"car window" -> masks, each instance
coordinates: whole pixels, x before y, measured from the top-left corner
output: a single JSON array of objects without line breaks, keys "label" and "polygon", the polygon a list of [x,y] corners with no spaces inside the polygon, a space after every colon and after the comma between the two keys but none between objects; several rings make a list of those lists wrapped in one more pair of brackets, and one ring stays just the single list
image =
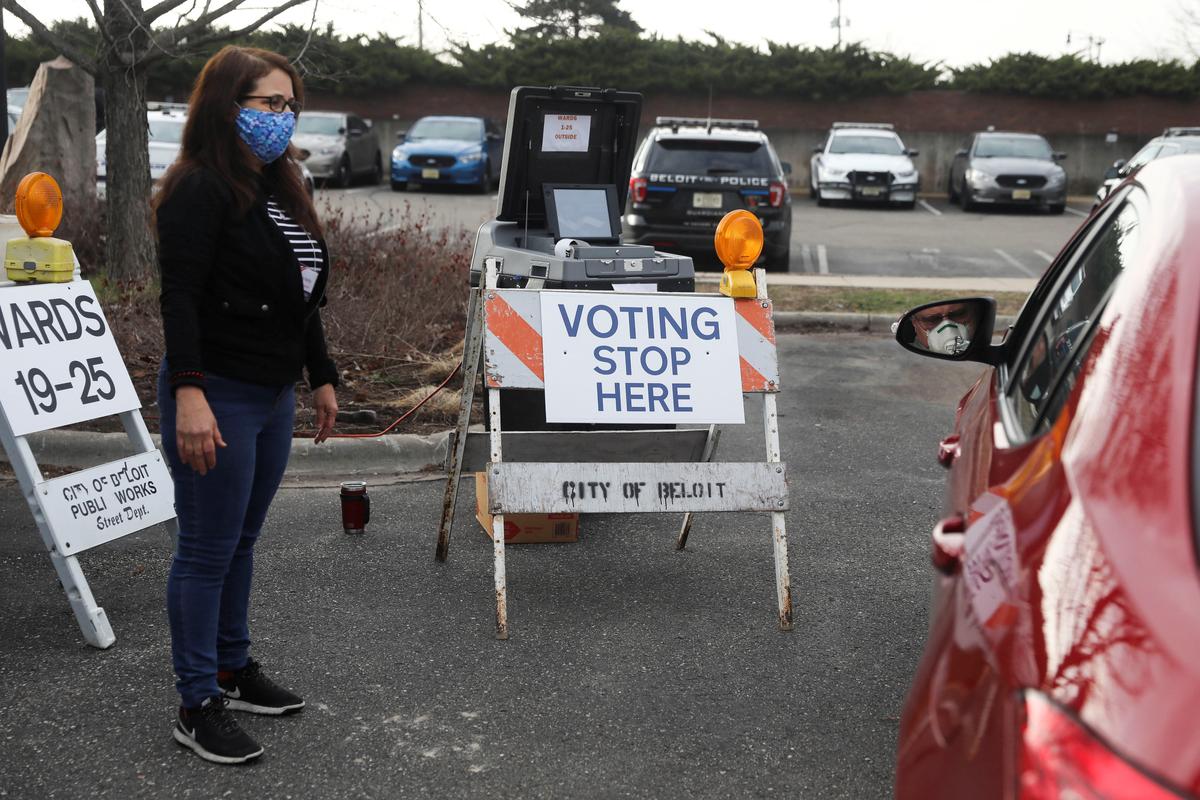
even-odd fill
[{"label": "car window", "polygon": [[1068,276],[1042,306],[1040,319],[1011,373],[1012,379],[1005,393],[1015,421],[1025,435],[1036,435],[1050,425],[1061,410],[1091,340],[1090,334],[1115,283],[1132,261],[1140,240],[1140,222],[1145,209],[1140,194],[1131,192],[1118,210],[1109,216],[1084,250],[1066,268]]},{"label": "car window", "polygon": [[482,123],[478,120],[455,120],[425,118],[417,121],[409,131],[407,137],[411,141],[434,139],[442,139],[472,141],[479,141],[482,137]]},{"label": "car window", "polygon": [[297,122],[297,132],[302,134],[336,136],[342,132],[342,122],[340,117],[333,116],[306,115],[301,113]]},{"label": "car window", "polygon": [[1015,137],[987,136],[980,139],[974,156],[981,158],[1005,157],[1050,160],[1052,156],[1052,151],[1049,145],[1044,139],[1031,137]]},{"label": "car window", "polygon": [[1153,142],[1146,146],[1129,160],[1126,166],[1126,170],[1129,171],[1142,166],[1156,157],[1162,146],[1161,143]]},{"label": "car window", "polygon": [[904,149],[899,139],[894,137],[862,135],[834,135],[829,148],[829,154],[846,154],[850,153],[869,154],[900,155],[904,153]]},{"label": "car window", "polygon": [[183,120],[149,120],[149,138],[150,142],[173,143],[181,143],[184,126]]},{"label": "car window", "polygon": [[770,156],[760,141],[722,140],[662,139],[650,154],[648,170],[653,173],[762,176],[774,174]]}]

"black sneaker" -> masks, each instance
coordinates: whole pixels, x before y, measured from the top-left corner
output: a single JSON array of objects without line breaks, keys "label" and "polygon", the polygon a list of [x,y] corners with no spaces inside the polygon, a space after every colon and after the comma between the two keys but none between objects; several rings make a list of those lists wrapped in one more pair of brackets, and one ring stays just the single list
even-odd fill
[{"label": "black sneaker", "polygon": [[260,665],[254,659],[249,659],[245,667],[232,673],[231,677],[225,681],[218,676],[218,684],[222,690],[230,709],[265,715],[280,715],[294,713],[304,708],[305,702],[300,697],[276,684],[262,673]]},{"label": "black sneaker", "polygon": [[176,741],[192,750],[200,757],[208,761],[221,764],[236,764],[248,762],[262,755],[264,749],[241,729],[234,717],[228,712],[223,697],[207,698],[198,709],[180,708],[173,732]]}]

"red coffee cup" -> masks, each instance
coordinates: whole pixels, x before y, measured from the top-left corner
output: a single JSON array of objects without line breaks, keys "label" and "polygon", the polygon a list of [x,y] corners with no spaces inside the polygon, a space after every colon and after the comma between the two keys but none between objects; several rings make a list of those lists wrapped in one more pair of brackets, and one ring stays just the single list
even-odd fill
[{"label": "red coffee cup", "polygon": [[348,481],[341,483],[340,493],[343,530],[348,534],[363,534],[370,517],[370,502],[365,481]]}]

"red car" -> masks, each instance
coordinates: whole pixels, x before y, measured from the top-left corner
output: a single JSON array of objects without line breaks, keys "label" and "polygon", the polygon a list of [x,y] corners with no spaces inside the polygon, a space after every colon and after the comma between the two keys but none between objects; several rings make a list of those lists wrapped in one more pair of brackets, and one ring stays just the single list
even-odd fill
[{"label": "red car", "polygon": [[977,297],[931,304],[909,311],[895,327],[901,345],[929,357],[986,362],[990,368],[959,404],[954,431],[939,445],[938,460],[950,470],[943,518],[932,530],[932,550],[937,583],[928,640],[901,717],[895,783],[897,798],[1148,800],[1200,796],[1200,582],[1196,514],[1200,512],[1200,408],[1196,391],[1200,332],[1200,155],[1154,162],[1125,183],[1086,221],[1053,263],[1000,343],[993,339],[994,303]]}]

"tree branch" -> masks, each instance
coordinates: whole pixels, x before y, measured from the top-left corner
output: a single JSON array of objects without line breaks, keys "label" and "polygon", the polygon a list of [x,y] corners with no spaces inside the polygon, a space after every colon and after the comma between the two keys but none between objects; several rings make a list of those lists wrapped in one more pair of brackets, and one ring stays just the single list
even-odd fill
[{"label": "tree branch", "polygon": [[213,11],[205,13],[187,24],[167,32],[157,37],[157,41],[160,46],[175,44],[206,28],[209,24],[221,17],[237,9],[246,0],[230,0]]},{"label": "tree branch", "polygon": [[8,11],[29,27],[34,35],[90,74],[95,75],[97,71],[97,65],[93,60],[88,58],[78,49],[49,29],[15,0],[0,0],[0,7]]},{"label": "tree branch", "polygon": [[[210,44],[234,39],[255,31],[274,18],[289,9],[313,0],[288,0],[269,11],[243,28],[218,32],[189,41],[185,44],[190,50]],[[206,17],[202,17],[179,31],[179,36],[172,43],[166,36],[156,41],[161,53],[152,54],[143,60],[147,62],[160,59],[162,50],[186,36],[189,30],[193,29]],[[240,4],[244,0],[230,0],[230,2],[208,15],[206,24],[222,16]],[[13,0],[2,0],[7,3]]]},{"label": "tree branch", "polygon": [[97,28],[103,39],[110,47],[114,44],[106,26],[103,14],[96,0],[86,0],[88,6],[92,13],[97,24]]},{"label": "tree branch", "polygon": [[152,6],[144,11],[143,17],[145,24],[151,24],[160,17],[189,1],[187,0],[160,0],[162,1]]}]

